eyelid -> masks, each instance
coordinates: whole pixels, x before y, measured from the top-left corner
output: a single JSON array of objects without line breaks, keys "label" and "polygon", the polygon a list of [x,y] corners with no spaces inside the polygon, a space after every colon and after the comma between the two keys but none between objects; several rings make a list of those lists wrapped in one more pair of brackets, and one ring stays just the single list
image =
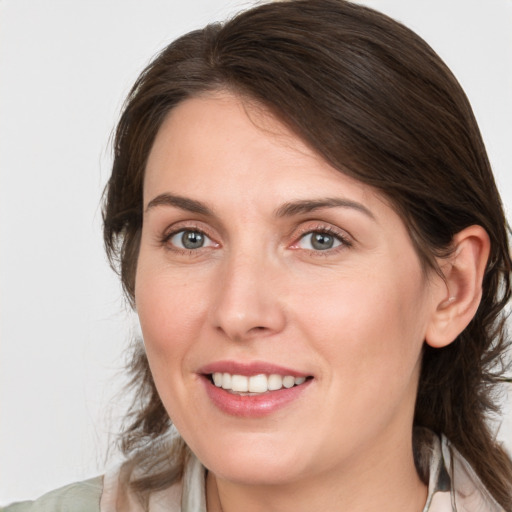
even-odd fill
[{"label": "eyelid", "polygon": [[[219,244],[217,244],[205,233],[196,229],[189,229],[185,228],[175,232],[171,234],[167,237],[167,241],[172,243],[170,244],[176,247],[181,250],[192,250],[196,251],[208,247],[214,247]],[[197,233],[201,235],[205,241],[204,245],[195,249],[188,249],[185,247],[181,247],[175,242],[172,241],[181,234],[188,233]]]},{"label": "eyelid", "polygon": [[[190,254],[191,253],[196,253],[204,249],[215,248],[220,247],[220,243],[217,241],[215,236],[210,233],[210,230],[200,223],[188,221],[179,221],[167,227],[161,235],[159,235],[159,244],[166,247],[168,250]],[[170,244],[171,239],[178,234],[185,231],[189,231],[201,233],[204,236],[211,242],[211,244],[195,249],[189,249]]]},{"label": "eyelid", "polygon": [[[290,247],[291,249],[298,250],[303,250],[318,254],[323,253],[328,254],[354,246],[354,238],[346,231],[328,224],[318,223],[313,224],[300,225],[298,232],[294,233],[293,238],[293,242]],[[341,242],[338,246],[328,249],[323,250],[305,249],[301,248],[298,244],[305,236],[314,233],[323,233],[332,236]]]},{"label": "eyelid", "polygon": [[[289,234],[293,241],[288,247],[294,250],[299,250],[317,254],[322,253],[326,255],[331,254],[337,251],[346,249],[354,245],[355,240],[353,236],[345,230],[326,222],[320,221],[307,221],[302,223],[295,231]],[[219,248],[221,245],[217,240],[218,238],[207,225],[197,221],[182,221],[180,220],[166,228],[162,233],[158,235],[158,243],[171,251],[190,254],[199,252],[203,249]],[[196,231],[204,235],[211,243],[205,246],[195,249],[186,249],[169,243],[171,239],[182,231]],[[324,233],[334,237],[341,243],[335,247],[323,250],[303,248],[299,246],[300,241],[307,235],[315,233]]]}]

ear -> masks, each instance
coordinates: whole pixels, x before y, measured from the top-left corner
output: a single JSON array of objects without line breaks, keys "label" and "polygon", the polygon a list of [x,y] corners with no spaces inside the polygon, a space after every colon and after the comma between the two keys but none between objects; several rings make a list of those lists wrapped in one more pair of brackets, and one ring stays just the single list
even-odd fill
[{"label": "ear", "polygon": [[440,348],[450,344],[468,325],[476,313],[482,296],[482,283],[490,250],[490,241],[487,233],[481,226],[475,225],[463,230],[453,237],[453,253],[439,262],[445,280],[444,285],[437,287],[434,293],[434,310],[426,332],[425,341],[434,348]]}]

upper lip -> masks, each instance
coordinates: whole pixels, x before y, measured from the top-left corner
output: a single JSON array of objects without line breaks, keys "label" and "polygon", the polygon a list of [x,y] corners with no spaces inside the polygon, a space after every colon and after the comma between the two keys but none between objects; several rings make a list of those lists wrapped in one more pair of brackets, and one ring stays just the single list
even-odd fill
[{"label": "upper lip", "polygon": [[219,361],[207,364],[199,369],[198,373],[207,375],[219,372],[220,373],[229,373],[233,375],[253,376],[260,374],[267,374],[265,375],[276,374],[285,376],[304,377],[310,376],[309,374],[279,365],[268,362],[261,361],[241,362],[227,360],[225,361]]}]

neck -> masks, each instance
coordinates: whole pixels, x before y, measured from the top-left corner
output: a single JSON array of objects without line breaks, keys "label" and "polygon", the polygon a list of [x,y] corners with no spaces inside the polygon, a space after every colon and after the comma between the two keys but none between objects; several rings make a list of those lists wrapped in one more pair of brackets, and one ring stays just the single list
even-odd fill
[{"label": "neck", "polygon": [[402,443],[386,456],[381,452],[371,457],[356,456],[342,467],[332,469],[314,477],[308,477],[284,484],[274,485],[252,485],[224,480],[209,472],[207,479],[207,498],[208,512],[233,512],[241,510],[248,512],[310,512],[317,509],[326,512],[343,510],[353,512],[389,512],[398,510],[410,512],[421,512],[426,502],[427,488],[420,480],[415,469],[412,452],[412,441],[407,444]]}]

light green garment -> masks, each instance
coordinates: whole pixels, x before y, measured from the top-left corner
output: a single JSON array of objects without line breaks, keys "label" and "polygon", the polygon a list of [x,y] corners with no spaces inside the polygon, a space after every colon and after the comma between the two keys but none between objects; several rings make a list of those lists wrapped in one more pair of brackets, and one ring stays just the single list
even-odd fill
[{"label": "light green garment", "polygon": [[48,493],[34,501],[26,501],[12,504],[4,508],[0,508],[0,512],[100,512],[100,501],[103,488],[103,477],[97,477],[83,482],[75,483]]}]

